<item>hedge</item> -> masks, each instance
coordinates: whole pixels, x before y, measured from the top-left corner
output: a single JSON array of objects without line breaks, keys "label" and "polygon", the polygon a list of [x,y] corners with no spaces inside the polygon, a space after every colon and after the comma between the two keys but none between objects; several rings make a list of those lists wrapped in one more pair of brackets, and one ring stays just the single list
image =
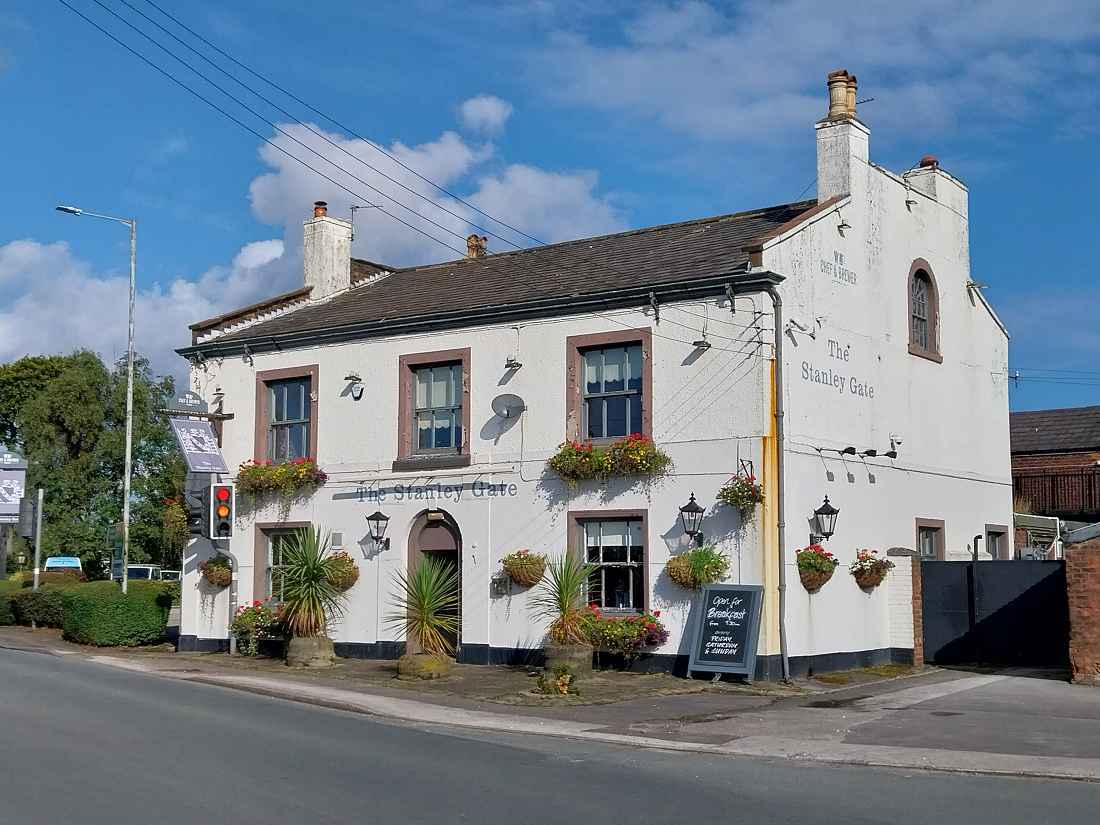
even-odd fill
[{"label": "hedge", "polygon": [[9,580],[0,580],[0,626],[5,625],[11,625],[16,623],[11,603],[11,596],[19,587],[19,583]]},{"label": "hedge", "polygon": [[63,634],[66,639],[77,643],[101,646],[132,646],[157,642],[165,635],[171,596],[160,583],[135,581],[129,582],[127,595],[123,595],[118,585],[108,580],[84,584],[63,590]]},{"label": "hedge", "polygon": [[63,607],[62,598],[67,589],[54,586],[46,586],[36,591],[24,589],[10,595],[10,601],[14,619],[18,624],[27,625],[36,624],[42,627],[61,628],[63,621]]}]

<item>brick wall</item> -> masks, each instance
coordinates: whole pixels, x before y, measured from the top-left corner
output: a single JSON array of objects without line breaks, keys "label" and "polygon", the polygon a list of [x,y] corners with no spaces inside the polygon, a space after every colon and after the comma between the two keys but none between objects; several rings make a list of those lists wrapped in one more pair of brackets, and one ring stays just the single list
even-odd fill
[{"label": "brick wall", "polygon": [[913,618],[914,650],[913,665],[921,668],[924,664],[922,588],[921,565],[919,558],[914,557],[911,567],[911,606]]},{"label": "brick wall", "polygon": [[1079,470],[1093,468],[1100,459],[1100,451],[1095,452],[1037,454],[1020,454],[1011,456],[1013,474],[1024,473],[1041,473],[1047,471]]},{"label": "brick wall", "polygon": [[888,586],[889,622],[891,647],[913,649],[913,665],[920,667],[924,665],[922,608],[921,563],[915,551],[907,548],[894,547],[887,551],[888,556],[896,565],[887,578]]},{"label": "brick wall", "polygon": [[1065,553],[1070,625],[1070,651],[1071,673],[1073,681],[1100,686],[1100,539],[1068,547]]}]

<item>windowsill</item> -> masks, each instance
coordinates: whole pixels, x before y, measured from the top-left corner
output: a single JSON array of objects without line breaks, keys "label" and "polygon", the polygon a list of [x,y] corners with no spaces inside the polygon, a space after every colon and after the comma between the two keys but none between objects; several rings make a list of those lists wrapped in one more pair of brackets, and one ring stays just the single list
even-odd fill
[{"label": "windowsill", "polygon": [[403,457],[394,461],[392,465],[392,472],[412,472],[436,470],[456,469],[470,466],[472,457],[468,454],[448,454],[444,455],[415,455]]},{"label": "windowsill", "polygon": [[927,350],[910,343],[908,349],[910,354],[933,362],[942,364],[943,358],[941,354],[928,350]]}]

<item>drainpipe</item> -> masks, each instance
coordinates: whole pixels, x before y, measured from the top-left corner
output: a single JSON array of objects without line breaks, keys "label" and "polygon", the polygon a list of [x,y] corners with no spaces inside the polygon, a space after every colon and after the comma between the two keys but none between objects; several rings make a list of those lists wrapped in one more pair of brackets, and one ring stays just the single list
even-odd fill
[{"label": "drainpipe", "polygon": [[776,476],[777,494],[778,569],[779,619],[780,652],[783,682],[790,682],[790,673],[786,627],[786,576],[784,543],[785,533],[784,494],[785,489],[784,460],[784,413],[782,300],[777,288],[769,285],[766,290],[772,300],[774,311],[774,355],[775,359],[774,382],[777,454]]}]

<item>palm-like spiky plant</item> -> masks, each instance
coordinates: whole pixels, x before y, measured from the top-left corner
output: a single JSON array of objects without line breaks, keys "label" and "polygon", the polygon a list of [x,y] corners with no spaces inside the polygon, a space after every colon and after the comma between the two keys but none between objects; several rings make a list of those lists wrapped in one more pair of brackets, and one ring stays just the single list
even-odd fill
[{"label": "palm-like spiky plant", "polygon": [[582,620],[585,606],[584,601],[588,578],[595,569],[594,565],[585,563],[571,554],[567,553],[548,563],[542,586],[531,599],[532,608],[536,615],[551,622],[546,633],[554,643],[565,645],[590,643],[582,630]]},{"label": "palm-like spiky plant", "polygon": [[458,632],[459,579],[457,567],[442,560],[426,555],[410,573],[398,572],[400,592],[393,604],[394,610],[385,617],[386,624],[401,626],[405,633],[425,653],[438,656],[453,656],[455,649],[452,639]]},{"label": "palm-like spiky plant", "polygon": [[332,581],[337,577],[339,561],[328,554],[330,535],[314,527],[300,529],[291,536],[284,547],[281,570],[284,616],[289,630],[293,636],[301,638],[325,635],[329,620],[342,615],[346,599],[345,593],[333,585]]}]

